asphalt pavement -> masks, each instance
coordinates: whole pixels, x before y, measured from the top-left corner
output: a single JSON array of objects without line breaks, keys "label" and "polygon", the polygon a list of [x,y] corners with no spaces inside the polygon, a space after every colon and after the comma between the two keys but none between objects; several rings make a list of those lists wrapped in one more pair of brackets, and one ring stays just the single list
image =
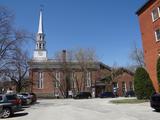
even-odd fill
[{"label": "asphalt pavement", "polygon": [[96,99],[84,99],[80,100],[68,99],[46,99],[38,100],[38,103],[32,106],[26,107],[24,111],[17,113],[12,117],[6,119],[10,120],[160,120],[160,113],[153,110],[150,106],[149,102],[137,104],[113,104],[109,102],[110,100],[115,99],[124,99],[122,98],[102,99],[98,98]]}]

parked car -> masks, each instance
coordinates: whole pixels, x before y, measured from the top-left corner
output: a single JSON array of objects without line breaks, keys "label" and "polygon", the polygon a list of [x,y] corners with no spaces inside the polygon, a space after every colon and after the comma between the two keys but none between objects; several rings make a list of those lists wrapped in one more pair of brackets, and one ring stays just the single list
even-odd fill
[{"label": "parked car", "polygon": [[37,101],[37,97],[35,93],[30,93],[30,94],[32,97],[32,103],[35,103]]},{"label": "parked car", "polygon": [[2,118],[6,118],[9,117],[15,113],[13,112],[17,112],[22,110],[21,104],[21,100],[18,98],[16,94],[0,94],[0,104],[2,108],[1,114],[0,114]]},{"label": "parked car", "polygon": [[135,92],[133,91],[127,91],[125,95],[125,97],[135,97]]},{"label": "parked car", "polygon": [[31,104],[32,102],[32,97],[29,93],[25,92],[27,93],[19,93],[19,96],[22,97],[20,98],[24,100],[25,103],[25,99],[27,103],[25,104]]},{"label": "parked car", "polygon": [[100,98],[112,98],[116,97],[113,92],[102,92],[104,93],[100,94]]},{"label": "parked car", "polygon": [[29,105],[31,102],[31,100],[27,98],[20,94],[17,94],[17,95],[21,100],[21,105]]},{"label": "parked car", "polygon": [[0,117],[3,118],[7,118],[13,115],[15,111],[15,107],[16,109],[15,105],[14,105],[11,103],[0,103]]},{"label": "parked car", "polygon": [[159,93],[155,93],[151,95],[150,102],[151,107],[157,111],[160,111],[160,94]]},{"label": "parked car", "polygon": [[81,92],[77,94],[77,96],[76,94],[74,98],[77,99],[83,99],[87,98],[87,99],[92,97],[91,93],[89,92]]},{"label": "parked car", "polygon": [[21,99],[16,95],[18,94],[4,94],[4,96],[6,100],[6,101],[3,102],[9,102],[17,106],[17,111],[19,109],[20,111],[22,107],[21,106]]}]

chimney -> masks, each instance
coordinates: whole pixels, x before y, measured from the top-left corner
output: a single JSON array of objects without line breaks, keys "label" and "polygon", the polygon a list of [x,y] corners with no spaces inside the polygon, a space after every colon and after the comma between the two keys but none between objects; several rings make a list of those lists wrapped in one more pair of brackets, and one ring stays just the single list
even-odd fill
[{"label": "chimney", "polygon": [[62,50],[62,62],[66,62],[66,50]]}]

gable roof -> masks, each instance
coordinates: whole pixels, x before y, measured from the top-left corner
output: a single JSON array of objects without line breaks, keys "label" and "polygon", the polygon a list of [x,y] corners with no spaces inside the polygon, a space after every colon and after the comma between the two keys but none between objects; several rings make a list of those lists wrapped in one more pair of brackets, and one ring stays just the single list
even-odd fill
[{"label": "gable roof", "polygon": [[137,15],[140,15],[143,11],[147,9],[148,7],[149,6],[155,2],[157,1],[155,0],[147,0],[136,12]]},{"label": "gable roof", "polygon": [[135,74],[129,70],[125,68],[121,67],[121,68],[116,69],[127,73],[133,76]]}]

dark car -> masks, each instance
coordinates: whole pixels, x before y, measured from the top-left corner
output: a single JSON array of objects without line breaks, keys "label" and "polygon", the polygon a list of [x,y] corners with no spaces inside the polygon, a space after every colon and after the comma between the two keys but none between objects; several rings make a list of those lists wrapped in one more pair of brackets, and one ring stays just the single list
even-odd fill
[{"label": "dark car", "polygon": [[125,95],[125,97],[135,97],[135,92],[133,91],[127,91]]},{"label": "dark car", "polygon": [[37,97],[35,93],[30,93],[26,92],[24,93],[20,93],[19,95],[20,99],[21,97],[22,103],[27,104],[32,104],[36,102],[37,101]]},{"label": "dark car", "polygon": [[155,109],[156,111],[160,111],[160,94],[159,93],[155,93],[151,95],[150,102],[151,107]]},{"label": "dark car", "polygon": [[3,118],[7,118],[13,115],[15,111],[15,107],[16,109],[15,105],[14,105],[11,103],[0,103],[0,117]]},{"label": "dark car", "polygon": [[113,92],[102,92],[104,93],[100,94],[100,98],[114,98],[115,96]]},{"label": "dark car", "polygon": [[20,95],[22,95],[24,99],[28,100],[27,101],[27,104],[31,104],[32,102],[32,95],[29,94],[31,93],[26,92],[24,93],[20,93]]},{"label": "dark car", "polygon": [[30,101],[32,100],[28,99],[22,95],[21,94],[17,94],[17,95],[21,100],[21,105],[25,106],[23,105],[28,105],[32,102]]},{"label": "dark car", "polygon": [[6,118],[9,117],[15,113],[13,112],[17,112],[22,110],[21,107],[21,100],[15,95],[17,94],[0,94],[0,105],[2,108],[1,114],[0,114],[2,118]]},{"label": "dark car", "polygon": [[77,99],[87,99],[92,97],[91,93],[89,92],[82,92],[78,93],[74,98]]},{"label": "dark car", "polygon": [[18,94],[4,94],[4,98],[7,99],[3,102],[9,102],[17,106],[17,110],[20,109],[21,109],[21,99],[16,95]]},{"label": "dark car", "polygon": [[29,93],[32,97],[32,103],[35,103],[37,101],[37,97],[35,93]]}]

